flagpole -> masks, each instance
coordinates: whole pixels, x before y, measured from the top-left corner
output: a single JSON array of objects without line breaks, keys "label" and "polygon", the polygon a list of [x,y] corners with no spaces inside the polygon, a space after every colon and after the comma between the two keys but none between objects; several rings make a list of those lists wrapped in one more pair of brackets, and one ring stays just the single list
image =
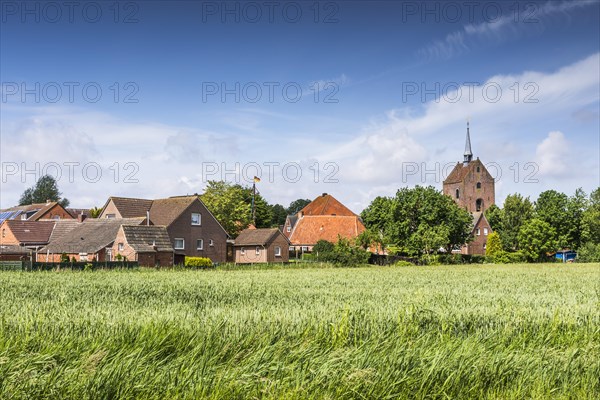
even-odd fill
[{"label": "flagpole", "polygon": [[255,203],[256,187],[256,183],[254,180],[253,184],[252,203],[252,222],[254,226],[256,226],[255,215]]}]

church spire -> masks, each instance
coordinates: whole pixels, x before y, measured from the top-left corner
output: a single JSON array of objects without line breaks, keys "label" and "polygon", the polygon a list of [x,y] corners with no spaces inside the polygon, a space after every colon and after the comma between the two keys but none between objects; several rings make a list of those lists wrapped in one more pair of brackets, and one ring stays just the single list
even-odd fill
[{"label": "church spire", "polygon": [[471,148],[470,134],[469,129],[469,121],[467,121],[467,130],[465,147],[464,158],[464,163],[465,165],[472,161],[473,156]]}]

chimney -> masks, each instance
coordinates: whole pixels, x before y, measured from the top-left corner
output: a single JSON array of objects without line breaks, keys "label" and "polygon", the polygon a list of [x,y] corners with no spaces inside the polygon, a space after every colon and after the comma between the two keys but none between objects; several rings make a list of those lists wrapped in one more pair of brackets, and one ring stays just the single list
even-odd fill
[{"label": "chimney", "polygon": [[322,193],[322,197],[324,197],[328,195],[327,193]]},{"label": "chimney", "polygon": [[146,225],[149,226],[150,224],[150,212],[148,209],[146,212]]},{"label": "chimney", "polygon": [[51,202],[51,200],[50,199],[46,199],[46,204],[52,203]]},{"label": "chimney", "polygon": [[85,217],[87,216],[82,213],[78,215],[77,220],[80,224],[82,222],[87,218]]}]

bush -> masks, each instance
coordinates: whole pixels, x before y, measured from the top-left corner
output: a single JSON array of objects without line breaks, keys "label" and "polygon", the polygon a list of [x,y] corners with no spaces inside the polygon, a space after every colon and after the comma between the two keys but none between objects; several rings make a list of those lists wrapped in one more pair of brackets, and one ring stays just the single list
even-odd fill
[{"label": "bush", "polygon": [[414,264],[408,261],[402,260],[400,260],[393,264],[395,266],[401,267],[414,266]]},{"label": "bush", "polygon": [[486,257],[487,261],[494,263],[501,264],[518,263],[522,263],[527,261],[526,257],[521,251],[511,252],[504,251],[496,252],[494,256],[490,256]]},{"label": "bush", "polygon": [[213,263],[209,258],[203,257],[187,257],[186,255],[184,265],[187,268],[202,269],[207,268],[211,268],[213,267]]},{"label": "bush", "polygon": [[576,261],[579,262],[600,262],[600,244],[595,244],[591,242],[588,242],[579,249],[577,254]]},{"label": "bush", "polygon": [[349,240],[339,237],[338,242],[333,247],[331,251],[319,254],[319,261],[330,262],[338,266],[344,267],[357,266],[364,264],[367,264],[371,253],[359,247],[352,245]]}]

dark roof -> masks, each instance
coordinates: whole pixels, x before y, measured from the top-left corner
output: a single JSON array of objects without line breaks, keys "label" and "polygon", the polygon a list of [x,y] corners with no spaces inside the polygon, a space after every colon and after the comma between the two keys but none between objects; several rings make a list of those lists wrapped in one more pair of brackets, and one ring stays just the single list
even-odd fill
[{"label": "dark roof", "polygon": [[152,205],[153,201],[151,200],[135,198],[114,197],[110,197],[107,203],[111,200],[120,213],[122,218],[131,218],[146,217],[146,213]]},{"label": "dark roof", "polygon": [[76,219],[80,215],[82,214],[86,216],[87,217],[89,217],[90,211],[89,209],[75,208],[66,208],[66,210],[72,217]]},{"label": "dark roof", "polygon": [[49,241],[50,242],[54,241],[72,230],[77,227],[81,223],[74,219],[71,220],[63,219],[55,222],[54,228],[51,234]]},{"label": "dark roof", "polygon": [[51,253],[95,253],[113,243],[120,227],[125,224],[130,225],[134,225],[141,224],[145,218],[131,218],[127,219],[87,219],[73,229],[57,239],[52,241],[40,251],[48,251]]},{"label": "dark roof", "polygon": [[13,245],[0,245],[0,254],[7,255],[25,255],[29,254],[30,250],[27,248],[19,246]]},{"label": "dark roof", "polygon": [[266,245],[270,243],[277,235],[281,235],[285,238],[282,232],[277,228],[264,228],[262,229],[246,229],[241,232],[235,240],[235,246],[245,246]]},{"label": "dark roof", "polygon": [[122,227],[128,244],[137,252],[138,252],[173,251],[170,239],[165,226],[160,226],[154,225],[150,226],[142,225],[123,225]]},{"label": "dark roof", "polygon": [[50,220],[46,221],[34,221],[26,220],[28,221],[16,220],[7,220],[5,223],[18,241],[25,245],[44,245],[48,243],[51,234],[54,227],[55,222]]},{"label": "dark roof", "polygon": [[150,210],[150,219],[154,224],[168,226],[180,216],[187,208],[191,206],[194,201],[199,200],[197,196],[182,196],[180,197],[173,197],[162,199],[157,199],[153,201]]},{"label": "dark roof", "polygon": [[350,216],[357,216],[349,209],[332,196],[326,193],[325,193],[318,197],[302,209],[300,212],[303,215],[327,215]]}]

